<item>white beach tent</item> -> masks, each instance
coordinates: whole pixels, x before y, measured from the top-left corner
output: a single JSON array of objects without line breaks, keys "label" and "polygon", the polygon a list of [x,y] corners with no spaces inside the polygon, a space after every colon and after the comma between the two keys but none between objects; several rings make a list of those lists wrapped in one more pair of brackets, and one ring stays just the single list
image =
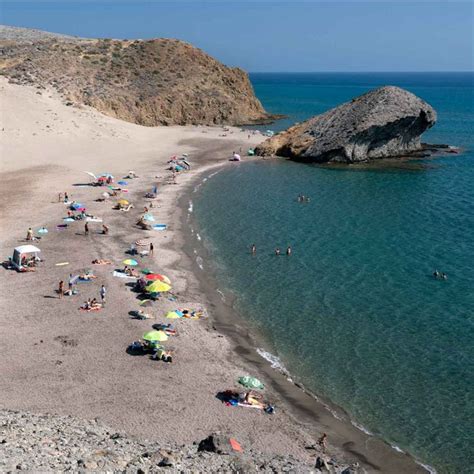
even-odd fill
[{"label": "white beach tent", "polygon": [[15,248],[13,254],[11,261],[14,267],[20,271],[22,271],[23,267],[21,263],[23,256],[27,254],[34,254],[35,258],[39,258],[37,254],[42,251],[36,247],[32,245],[26,244],[28,245],[23,245]]}]

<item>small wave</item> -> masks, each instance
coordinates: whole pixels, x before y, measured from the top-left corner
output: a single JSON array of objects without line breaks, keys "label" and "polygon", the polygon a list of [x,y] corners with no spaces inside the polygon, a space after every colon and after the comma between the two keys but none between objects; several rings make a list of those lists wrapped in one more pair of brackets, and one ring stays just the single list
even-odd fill
[{"label": "small wave", "polygon": [[203,261],[202,257],[198,256],[196,258],[196,262],[199,268],[202,270],[204,269],[203,266]]},{"label": "small wave", "polygon": [[213,177],[214,176],[220,172],[218,171],[216,171],[212,173],[208,176],[209,179]]},{"label": "small wave", "polygon": [[278,357],[262,349],[258,348],[256,350],[259,355],[263,358],[269,362],[272,368],[278,370],[283,373],[287,374],[288,372],[287,370],[281,361]]},{"label": "small wave", "polygon": [[223,292],[221,290],[217,289],[216,291],[220,296],[222,301],[225,302],[226,300],[225,296]]},{"label": "small wave", "polygon": [[400,448],[396,445],[392,445],[393,444],[389,445],[396,451],[404,454],[406,453]]},{"label": "small wave", "polygon": [[205,183],[208,179],[206,176],[204,179],[203,177],[202,183]]},{"label": "small wave", "polygon": [[357,423],[352,420],[351,419],[351,424],[361,431],[370,436],[373,436],[373,433],[372,433],[364,427],[361,425]]},{"label": "small wave", "polygon": [[427,465],[415,460],[416,463],[425,469],[428,473],[433,474],[437,474],[437,473],[436,469],[431,466]]},{"label": "small wave", "polygon": [[188,212],[191,213],[193,212],[193,204],[192,200],[189,201]]},{"label": "small wave", "polygon": [[196,236],[197,240],[201,241],[201,237],[199,233],[196,233]]}]

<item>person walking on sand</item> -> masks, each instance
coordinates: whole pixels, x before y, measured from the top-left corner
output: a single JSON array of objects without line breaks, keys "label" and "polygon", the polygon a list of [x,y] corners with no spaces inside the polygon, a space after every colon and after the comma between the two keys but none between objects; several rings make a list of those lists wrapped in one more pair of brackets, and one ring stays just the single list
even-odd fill
[{"label": "person walking on sand", "polygon": [[63,280],[60,280],[58,288],[59,298],[62,299],[64,291],[64,284]]},{"label": "person walking on sand", "polygon": [[322,449],[323,453],[324,452],[326,451],[327,443],[327,434],[325,433],[323,433],[321,437],[318,440],[318,444]]},{"label": "person walking on sand", "polygon": [[286,255],[289,256],[291,256],[292,252],[292,250],[290,246],[288,246],[286,251]]},{"label": "person walking on sand", "polygon": [[67,192],[65,192],[64,195],[64,201],[65,203],[69,201],[69,198]]},{"label": "person walking on sand", "polygon": [[104,305],[105,307],[106,297],[106,289],[104,285],[102,284],[100,291],[100,295],[103,307]]},{"label": "person walking on sand", "polygon": [[257,249],[255,244],[253,244],[252,243],[251,250],[252,255],[256,255],[256,253]]},{"label": "person walking on sand", "polygon": [[87,222],[86,221],[84,228],[85,236],[88,236],[89,234],[89,227]]},{"label": "person walking on sand", "polygon": [[153,256],[154,252],[154,247],[153,242],[150,242],[149,248],[149,252],[150,256]]},{"label": "person walking on sand", "polygon": [[62,195],[61,191],[58,195],[58,202],[61,202],[62,200]]}]

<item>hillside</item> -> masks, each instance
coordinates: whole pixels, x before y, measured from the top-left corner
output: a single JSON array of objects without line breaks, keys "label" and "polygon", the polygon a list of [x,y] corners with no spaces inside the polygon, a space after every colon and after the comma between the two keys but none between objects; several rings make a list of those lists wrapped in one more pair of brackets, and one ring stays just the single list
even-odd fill
[{"label": "hillside", "polygon": [[12,83],[34,85],[41,89],[52,87],[58,91],[67,103],[89,105],[107,115],[145,126],[197,124],[219,124],[240,125],[268,121],[270,117],[255,96],[247,74],[239,68],[229,68],[199,49],[179,40],[169,39],[135,40],[85,39],[57,36],[32,30],[4,27],[0,32],[0,74],[6,76]]}]

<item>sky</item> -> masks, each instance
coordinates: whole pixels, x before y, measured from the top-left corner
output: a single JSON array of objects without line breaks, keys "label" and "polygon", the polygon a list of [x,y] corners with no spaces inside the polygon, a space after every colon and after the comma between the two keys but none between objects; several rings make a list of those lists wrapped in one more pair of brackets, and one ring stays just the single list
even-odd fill
[{"label": "sky", "polygon": [[473,1],[371,1],[326,1],[218,0],[211,1],[111,0],[55,1],[0,0],[0,22],[7,25],[27,27],[86,37],[125,38],[141,38],[168,37],[181,39],[201,48],[227,65],[241,67],[250,72],[395,71],[472,71],[474,67],[473,51],[474,31]]}]

